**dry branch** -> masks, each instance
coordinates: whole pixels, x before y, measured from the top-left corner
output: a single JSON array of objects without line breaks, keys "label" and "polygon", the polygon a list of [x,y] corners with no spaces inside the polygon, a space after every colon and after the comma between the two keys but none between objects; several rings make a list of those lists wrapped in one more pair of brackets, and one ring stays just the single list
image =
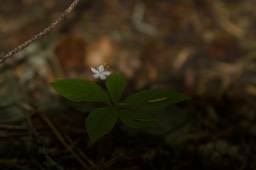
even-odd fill
[{"label": "dry branch", "polygon": [[0,63],[2,63],[6,61],[6,60],[10,58],[14,55],[22,50],[34,42],[40,39],[45,36],[58,25],[72,12],[79,2],[81,0],[74,0],[74,2],[60,15],[58,19],[51,24],[46,28],[39,33],[34,36],[30,39],[26,41],[20,45],[11,50],[5,54],[0,56]]}]

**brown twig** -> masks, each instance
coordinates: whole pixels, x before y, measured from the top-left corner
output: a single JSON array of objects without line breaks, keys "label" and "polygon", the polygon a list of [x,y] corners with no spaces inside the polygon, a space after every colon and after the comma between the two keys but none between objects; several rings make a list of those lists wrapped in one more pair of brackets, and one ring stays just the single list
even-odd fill
[{"label": "brown twig", "polygon": [[[90,168],[82,159],[74,150],[66,141],[63,136],[59,131],[53,124],[49,118],[45,115],[41,114],[38,113],[38,114],[42,120],[46,123],[55,135],[57,138],[63,145],[76,159],[83,167],[83,168],[87,170],[87,169],[91,169]],[[94,165],[90,160],[89,163]],[[87,160],[88,162],[88,159]]]},{"label": "brown twig", "polygon": [[15,48],[11,50],[5,54],[1,56],[0,57],[0,63],[2,63],[6,61],[6,60],[22,50],[37,40],[45,36],[58,25],[71,13],[72,13],[73,9],[76,7],[80,0],[74,0],[74,1],[59,17],[59,18],[46,28],[39,33],[34,36],[30,39],[21,44]]}]

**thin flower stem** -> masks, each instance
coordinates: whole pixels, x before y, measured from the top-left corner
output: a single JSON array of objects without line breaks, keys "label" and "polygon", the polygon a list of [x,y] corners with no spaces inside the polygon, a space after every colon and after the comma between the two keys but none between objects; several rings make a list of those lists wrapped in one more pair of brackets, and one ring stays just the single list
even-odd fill
[{"label": "thin flower stem", "polygon": [[79,2],[81,0],[74,0],[74,1],[59,17],[59,18],[46,28],[39,33],[34,36],[30,39],[21,44],[0,57],[0,63],[4,63],[7,59],[11,58],[11,57],[25,48],[34,42],[40,39],[45,36],[58,25],[72,12]]}]

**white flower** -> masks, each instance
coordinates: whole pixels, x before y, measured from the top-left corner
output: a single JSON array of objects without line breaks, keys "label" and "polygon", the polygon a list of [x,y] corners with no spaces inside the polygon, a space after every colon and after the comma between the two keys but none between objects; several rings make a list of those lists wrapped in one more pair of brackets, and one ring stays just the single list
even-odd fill
[{"label": "white flower", "polygon": [[103,65],[100,65],[98,68],[98,69],[91,67],[91,71],[93,72],[93,77],[96,78],[101,78],[99,79],[104,80],[112,73],[109,71],[105,71],[105,69]]}]

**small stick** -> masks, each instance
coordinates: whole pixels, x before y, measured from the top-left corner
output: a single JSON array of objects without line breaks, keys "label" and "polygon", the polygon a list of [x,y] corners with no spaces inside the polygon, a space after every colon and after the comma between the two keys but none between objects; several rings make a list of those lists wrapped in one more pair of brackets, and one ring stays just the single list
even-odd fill
[{"label": "small stick", "polygon": [[72,12],[79,2],[81,0],[74,0],[74,1],[59,17],[59,18],[46,28],[39,33],[34,36],[28,40],[11,50],[5,54],[0,56],[0,63],[4,63],[7,59],[11,58],[11,57],[25,48],[34,42],[40,39],[45,36],[58,25]]}]

